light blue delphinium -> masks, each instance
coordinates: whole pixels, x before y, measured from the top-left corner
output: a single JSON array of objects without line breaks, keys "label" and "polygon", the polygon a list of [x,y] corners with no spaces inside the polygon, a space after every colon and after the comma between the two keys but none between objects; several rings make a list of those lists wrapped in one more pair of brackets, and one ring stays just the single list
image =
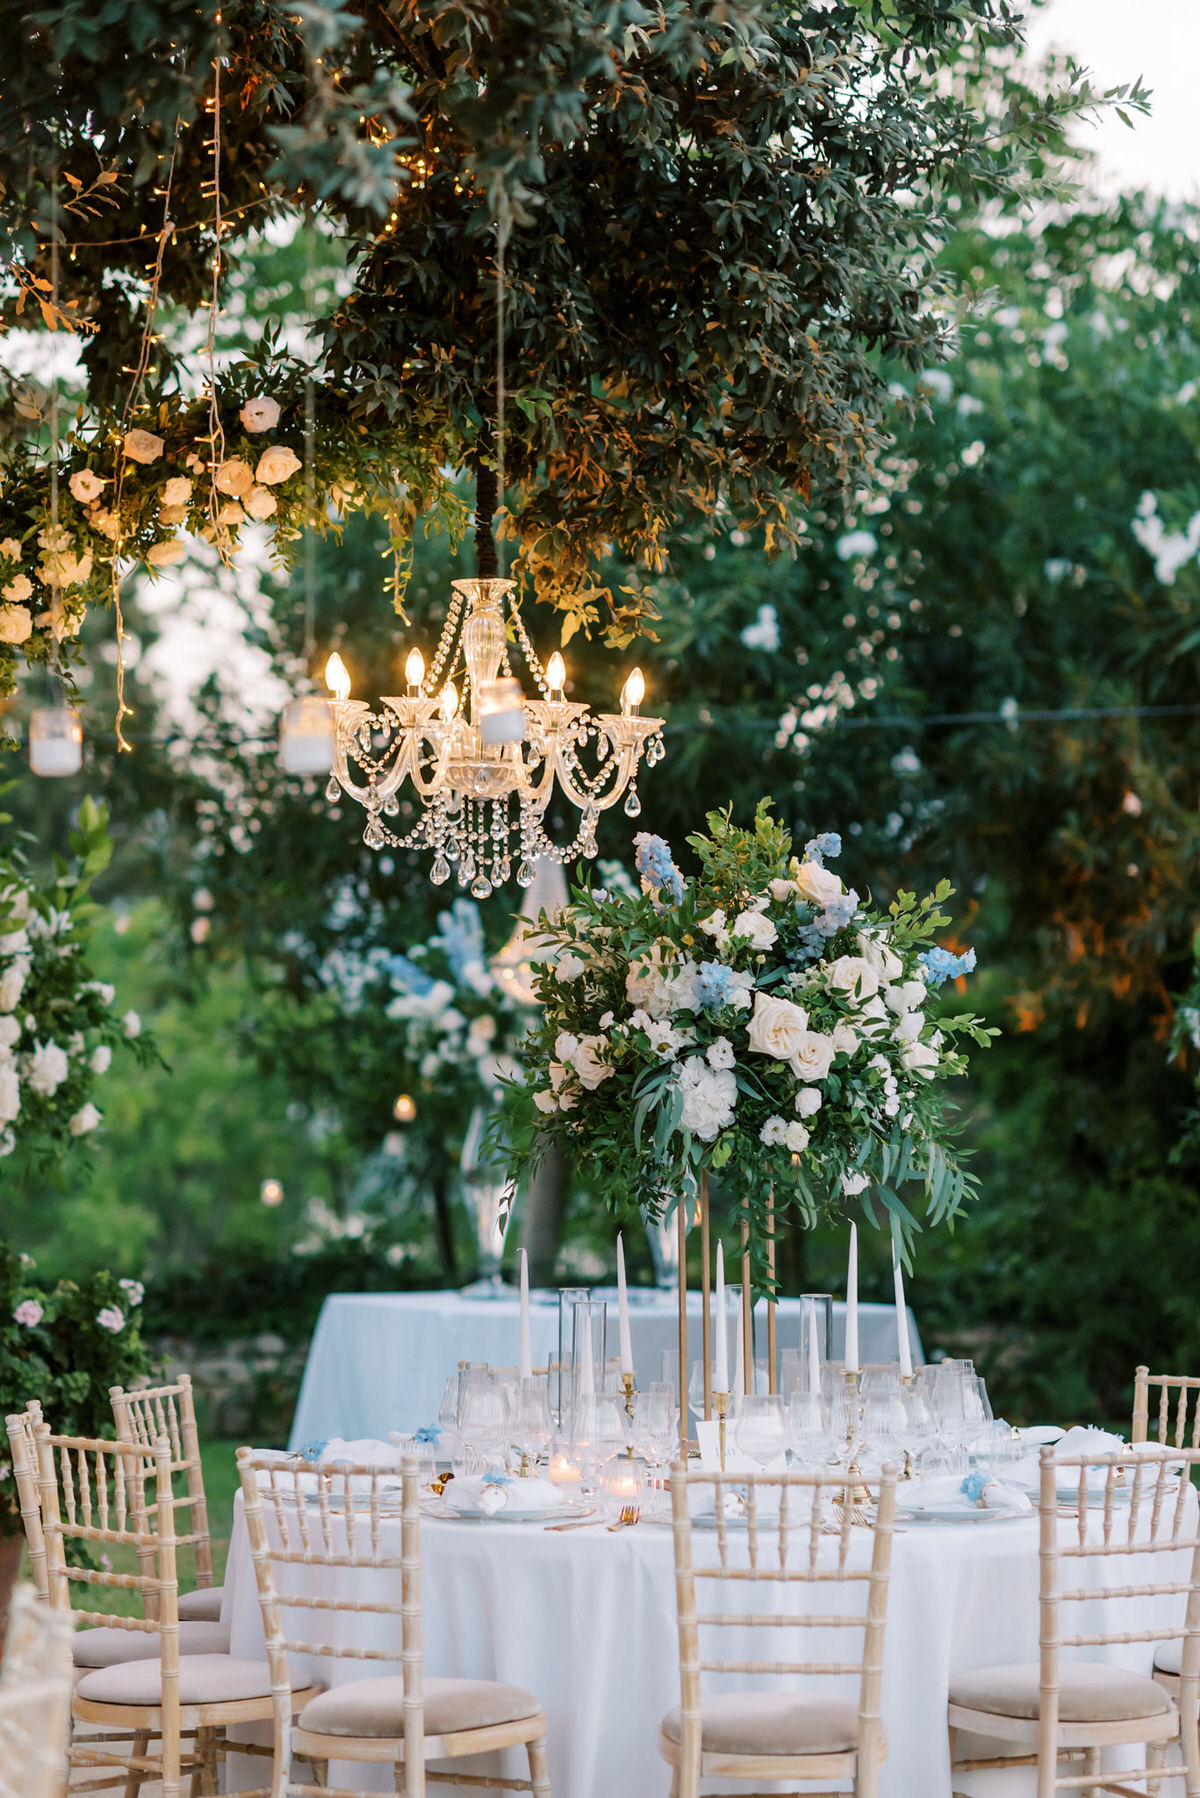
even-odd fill
[{"label": "light blue delphinium", "polygon": [[639,873],[658,890],[666,889],[677,904],[682,900],[684,889],[682,876],[673,861],[669,845],[659,836],[643,832],[635,835],[636,866]]},{"label": "light blue delphinium", "polygon": [[447,956],[455,981],[461,983],[465,969],[484,960],[484,934],[478,907],[472,901],[460,897],[455,900],[448,911],[438,915],[439,935],[432,939],[433,944],[440,947]]},{"label": "light blue delphinium", "polygon": [[960,956],[939,946],[920,954],[919,960],[924,968],[926,982],[932,988],[938,988],[948,979],[954,979],[976,970],[976,953],[972,947]]},{"label": "light blue delphinium", "polygon": [[842,853],[842,841],[840,835],[834,832],[824,832],[806,842],[804,853],[805,859],[823,866],[825,858],[837,858]]},{"label": "light blue delphinium", "polygon": [[730,1001],[732,970],[720,961],[708,961],[701,964],[694,978],[693,991],[697,1006],[704,1011],[716,1010]]}]

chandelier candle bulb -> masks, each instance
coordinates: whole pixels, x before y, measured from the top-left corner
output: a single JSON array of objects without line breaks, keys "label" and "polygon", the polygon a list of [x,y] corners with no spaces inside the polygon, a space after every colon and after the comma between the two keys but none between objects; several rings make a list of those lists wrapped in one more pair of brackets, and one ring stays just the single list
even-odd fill
[{"label": "chandelier candle bulb", "polygon": [[566,675],[565,664],[560,652],[556,650],[549,659],[546,666],[546,679],[551,704],[563,701]]},{"label": "chandelier candle bulb", "polygon": [[531,1330],[527,1250],[523,1247],[519,1251],[520,1278],[519,1375],[521,1380],[532,1379]]},{"label": "chandelier candle bulb", "polygon": [[622,712],[625,717],[636,717],[645,694],[645,681],[640,667],[635,667],[628,677],[622,690],[621,698]]},{"label": "chandelier candle bulb", "polygon": [[335,651],[328,658],[325,669],[325,677],[326,683],[334,699],[340,702],[348,701],[351,691],[351,680],[345,665],[339,653]]},{"label": "chandelier candle bulb", "polygon": [[441,695],[441,713],[444,721],[449,722],[454,718],[458,710],[458,693],[453,680],[446,682]]},{"label": "chandelier candle bulb", "polygon": [[396,1121],[403,1124],[409,1124],[415,1120],[417,1113],[415,1101],[409,1093],[401,1093],[396,1099],[393,1106],[393,1116]]},{"label": "chandelier candle bulb", "polygon": [[620,1371],[623,1376],[632,1376],[634,1371],[630,1329],[623,1237],[619,1232],[617,1240],[617,1275]]},{"label": "chandelier candle bulb", "polygon": [[858,1287],[858,1252],[856,1223],[852,1222],[850,1226],[850,1236],[846,1294],[846,1314],[844,1364],[847,1374],[859,1372]]},{"label": "chandelier candle bulb", "polygon": [[409,652],[405,665],[405,676],[409,698],[419,698],[425,671],[424,658],[420,649],[414,646]]},{"label": "chandelier candle bulb", "polygon": [[[713,1385],[714,1395],[729,1393],[729,1381],[726,1307],[723,1244],[718,1241],[716,1261],[715,1296],[715,1331]],[[682,1381],[686,1383],[686,1372]]]}]

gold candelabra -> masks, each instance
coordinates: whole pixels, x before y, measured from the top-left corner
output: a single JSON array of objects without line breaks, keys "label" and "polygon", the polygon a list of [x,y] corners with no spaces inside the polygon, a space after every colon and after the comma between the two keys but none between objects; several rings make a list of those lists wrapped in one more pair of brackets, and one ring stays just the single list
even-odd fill
[{"label": "gold candelabra", "polygon": [[717,1415],[719,1427],[719,1459],[721,1473],[726,1470],[726,1438],[727,1426],[726,1421],[731,1398],[730,1392],[712,1391],[712,1403]]}]

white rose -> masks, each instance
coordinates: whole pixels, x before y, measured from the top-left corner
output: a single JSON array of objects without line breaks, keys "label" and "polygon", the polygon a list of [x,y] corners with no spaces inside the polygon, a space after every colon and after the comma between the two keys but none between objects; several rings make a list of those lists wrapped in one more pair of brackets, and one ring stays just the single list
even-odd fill
[{"label": "white rose", "polygon": [[794,880],[782,878],[774,878],[768,884],[768,889],[773,900],[779,903],[784,903],[797,896],[797,888]]},{"label": "white rose", "polygon": [[767,1146],[774,1146],[784,1141],[788,1125],[782,1117],[772,1116],[766,1120],[760,1131],[760,1141]]},{"label": "white rose", "polygon": [[145,557],[148,567],[159,569],[170,566],[180,561],[186,553],[186,544],[180,539],[176,538],[162,541],[152,546]]},{"label": "white rose", "polygon": [[759,991],[755,996],[754,1009],[747,1029],[748,1045],[753,1052],[769,1056],[780,1061],[789,1061],[808,1032],[808,1014],[792,1001],[781,999]]},{"label": "white rose", "polygon": [[783,1139],[786,1147],[794,1153],[800,1153],[808,1147],[810,1140],[810,1133],[803,1125],[794,1121],[786,1126]]},{"label": "white rose", "polygon": [[731,1069],[735,1066],[735,1056],[733,1048],[728,1039],[720,1037],[709,1046],[705,1053],[705,1057],[710,1067],[718,1070]]},{"label": "white rose", "polygon": [[877,973],[864,958],[846,955],[838,958],[825,968],[825,981],[829,990],[846,992],[861,1000],[871,999],[878,991],[879,981]]},{"label": "white rose", "polygon": [[90,1059],[90,1068],[95,1073],[101,1075],[107,1071],[111,1063],[112,1055],[111,1048],[107,1045],[102,1044],[95,1049]]},{"label": "white rose", "polygon": [[66,1052],[57,1044],[51,1042],[44,1045],[37,1044],[28,1062],[26,1077],[28,1085],[36,1093],[43,1096],[51,1096],[69,1073],[69,1061]]},{"label": "white rose", "polygon": [[855,1054],[859,1041],[859,1033],[853,1025],[843,1021],[836,1025],[832,1034],[832,1038],[836,1052],[851,1055]]},{"label": "white rose", "polygon": [[886,987],[883,996],[888,1007],[897,1014],[918,1010],[924,1005],[928,990],[924,981],[919,979],[914,979],[903,983]]},{"label": "white rose", "polygon": [[10,1062],[0,1063],[0,1123],[10,1122],[18,1116],[20,1109],[20,1101],[19,1079],[15,1066]]},{"label": "white rose", "polygon": [[256,484],[249,489],[242,502],[247,513],[256,520],[262,521],[274,515],[278,508],[278,502],[275,496],[266,488]]},{"label": "white rose", "polygon": [[301,461],[290,448],[277,444],[264,451],[257,464],[254,474],[255,481],[264,485],[275,485],[287,480],[301,468]]},{"label": "white rose", "polygon": [[164,485],[161,496],[161,506],[170,508],[185,507],[190,501],[193,490],[193,481],[185,476],[176,476],[168,480]]},{"label": "white rose", "polygon": [[161,437],[142,429],[135,429],[126,433],[123,442],[124,453],[128,459],[147,466],[161,457],[164,447],[164,441]]},{"label": "white rose", "polygon": [[914,1011],[904,1013],[898,1018],[894,1032],[895,1039],[902,1043],[910,1043],[916,1041],[920,1035],[924,1024],[924,1018],[922,1013]]},{"label": "white rose", "polygon": [[813,1116],[820,1108],[823,1101],[823,1095],[813,1086],[805,1086],[797,1094],[795,1100],[795,1109],[801,1117]]},{"label": "white rose", "polygon": [[10,1051],[15,1045],[21,1034],[21,1024],[19,1020],[9,1014],[0,1017],[0,1049]]},{"label": "white rose", "polygon": [[767,949],[776,941],[778,933],[774,923],[759,912],[752,910],[743,910],[733,921],[730,927],[730,936],[747,937],[755,949]]},{"label": "white rose", "polygon": [[572,1061],[578,1049],[579,1039],[574,1035],[568,1032],[559,1032],[555,1040],[555,1055],[560,1062],[568,1062]]},{"label": "white rose", "polygon": [[557,981],[561,983],[569,983],[579,978],[586,970],[586,964],[582,958],[573,952],[568,951],[561,954],[555,965],[554,974]]},{"label": "white rose", "polygon": [[114,542],[121,533],[121,521],[119,516],[107,508],[98,508],[90,515],[89,522],[92,529],[105,536]]},{"label": "white rose", "polygon": [[76,1113],[70,1119],[69,1127],[72,1134],[78,1136],[88,1133],[100,1123],[102,1115],[93,1103],[88,1102]]},{"label": "white rose", "polygon": [[22,558],[22,546],[19,540],[10,537],[0,540],[0,558],[20,562]]},{"label": "white rose", "polygon": [[837,875],[814,861],[805,861],[800,864],[795,875],[795,886],[802,897],[822,908],[843,895],[844,891],[843,883]]},{"label": "white rose", "polygon": [[856,1025],[861,1034],[869,1038],[875,1038],[887,1034],[891,1027],[892,1020],[882,999],[874,997],[861,1007],[856,1018]]},{"label": "white rose", "polygon": [[736,1077],[732,1071],[710,1069],[698,1055],[684,1062],[677,1084],[683,1098],[680,1126],[704,1141],[712,1141],[733,1119],[737,1095]]},{"label": "white rose", "polygon": [[726,922],[726,915],[722,908],[717,908],[705,919],[699,920],[697,927],[715,939],[722,939],[727,935]]},{"label": "white rose", "polygon": [[828,1074],[837,1051],[832,1036],[812,1031],[804,1031],[788,1063],[797,1079],[808,1082],[823,1080]]},{"label": "white rose", "polygon": [[[0,607],[0,642],[15,644],[24,643],[30,636],[33,628],[30,613],[21,604],[8,604]],[[24,580],[27,587],[31,586],[26,577],[19,577],[8,585],[16,587],[19,580]],[[9,590],[5,588],[5,597]]]},{"label": "white rose", "polygon": [[33,591],[32,583],[28,576],[23,573],[19,573],[0,590],[4,599],[13,604],[20,604],[29,599]]},{"label": "white rose", "polygon": [[844,1194],[851,1198],[866,1189],[869,1183],[869,1177],[863,1172],[848,1172],[842,1175],[842,1186]]},{"label": "white rose", "polygon": [[141,1021],[136,1011],[131,1009],[123,1016],[122,1021],[126,1037],[130,1039],[136,1038],[141,1032]]},{"label": "white rose", "polygon": [[275,428],[279,421],[281,410],[277,400],[266,396],[258,396],[246,401],[239,413],[239,419],[248,433],[257,434]]},{"label": "white rose", "polygon": [[564,1061],[552,1061],[548,1067],[548,1074],[552,1088],[556,1093],[560,1092],[571,1072],[570,1068]]},{"label": "white rose", "polygon": [[594,1090],[615,1071],[612,1066],[600,1060],[598,1050],[606,1046],[604,1038],[597,1036],[585,1036],[580,1041],[574,1060],[574,1066],[581,1084],[589,1091]]},{"label": "white rose", "polygon": [[656,942],[627,970],[625,985],[627,998],[633,1006],[644,1009],[650,1016],[658,1018],[666,1016],[674,1008],[676,996],[672,974],[662,965],[662,943]]},{"label": "white rose", "polygon": [[909,1072],[928,1080],[932,1079],[939,1062],[938,1050],[931,1044],[915,1041],[902,1045],[900,1052],[901,1065]]},{"label": "white rose", "polygon": [[230,498],[222,503],[217,514],[217,523],[228,526],[242,524],[245,520],[245,513],[239,501]]},{"label": "white rose", "polygon": [[553,1092],[540,1090],[534,1093],[534,1105],[545,1114],[558,1111],[558,1100]]},{"label": "white rose", "polygon": [[28,972],[28,961],[23,957],[19,957],[0,977],[0,1013],[11,1013],[19,1003]]},{"label": "white rose", "polygon": [[875,972],[880,984],[894,982],[903,973],[903,962],[887,944],[882,936],[860,931],[857,938],[860,955]]},{"label": "white rose", "polygon": [[91,503],[98,499],[108,481],[98,477],[91,469],[81,469],[72,474],[69,481],[70,493],[83,504]]},{"label": "white rose", "polygon": [[213,477],[213,484],[219,492],[236,498],[249,492],[254,483],[254,474],[248,462],[239,457],[225,459],[218,467]]}]

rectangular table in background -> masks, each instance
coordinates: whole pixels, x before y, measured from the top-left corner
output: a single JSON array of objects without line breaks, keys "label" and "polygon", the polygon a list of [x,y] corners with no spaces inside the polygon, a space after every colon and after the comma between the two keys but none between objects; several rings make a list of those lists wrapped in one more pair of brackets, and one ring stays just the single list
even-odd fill
[{"label": "rectangular table in background", "polygon": [[[494,1299],[445,1290],[394,1294],[331,1294],[323,1305],[309,1352],[291,1435],[293,1449],[313,1439],[383,1437],[393,1430],[407,1433],[435,1424],[445,1381],[462,1360],[512,1366],[518,1359],[519,1307],[516,1295]],[[662,1352],[677,1347],[677,1308],[674,1294],[635,1289],[630,1296],[630,1326],[638,1387],[661,1378]],[[879,1363],[897,1358],[895,1307],[864,1303],[859,1306],[861,1359]],[[532,1294],[531,1337],[533,1364],[543,1365],[558,1352],[558,1306],[556,1290]],[[777,1312],[779,1350],[799,1346],[799,1299],[780,1299]],[[699,1294],[689,1292],[689,1355],[699,1360],[701,1327]],[[616,1289],[593,1289],[592,1296],[608,1300],[608,1354],[617,1350]],[[833,1319],[834,1359],[844,1352],[845,1307],[837,1302]],[[765,1301],[759,1301],[756,1317],[757,1353],[765,1355]],[[914,1364],[923,1360],[920,1338],[910,1310],[908,1320]]]}]

